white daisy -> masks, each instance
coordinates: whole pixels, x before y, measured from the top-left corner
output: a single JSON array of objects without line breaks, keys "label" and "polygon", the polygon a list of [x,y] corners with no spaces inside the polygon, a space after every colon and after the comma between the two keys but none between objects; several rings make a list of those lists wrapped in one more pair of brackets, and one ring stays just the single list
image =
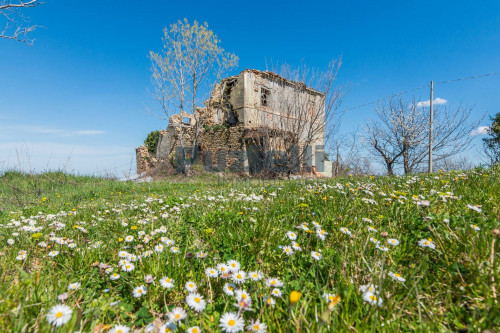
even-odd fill
[{"label": "white daisy", "polygon": [[262,273],[259,271],[254,271],[249,273],[249,278],[253,281],[258,281],[262,279],[263,277]]},{"label": "white daisy", "polygon": [[320,252],[312,251],[311,254],[312,258],[319,261],[322,257],[322,254]]},{"label": "white daisy", "polygon": [[217,278],[218,276],[218,271],[216,269],[212,268],[211,269],[210,267],[205,269],[205,273],[207,277]]},{"label": "white daisy", "polygon": [[177,327],[176,326],[175,324],[171,322],[168,322],[166,323],[160,327],[159,332],[160,333],[171,333],[175,331]]},{"label": "white daisy", "polygon": [[221,274],[227,274],[229,272],[229,268],[226,264],[222,263],[219,263],[217,266],[217,268]]},{"label": "white daisy", "polygon": [[122,271],[126,272],[130,272],[134,270],[135,269],[135,265],[131,263],[127,263],[127,264],[121,266]]},{"label": "white daisy", "polygon": [[276,278],[270,278],[266,279],[266,285],[269,287],[278,287],[278,288],[283,286],[283,282],[280,280]]},{"label": "white daisy", "polygon": [[50,251],[48,254],[49,257],[54,257],[58,255],[59,253],[59,251]]},{"label": "white daisy", "polygon": [[175,307],[175,308],[171,310],[168,314],[169,320],[172,322],[177,322],[186,318],[187,317],[187,313],[186,312],[183,308],[179,307]]},{"label": "white daisy", "polygon": [[192,308],[194,311],[199,312],[203,311],[206,307],[206,302],[200,294],[196,293],[191,293],[186,297],[186,302],[190,308]]},{"label": "white daisy", "polygon": [[201,333],[201,330],[199,326],[195,326],[188,328],[186,331],[186,333]]},{"label": "white daisy", "polygon": [[229,260],[227,263],[228,269],[230,272],[236,272],[240,269],[241,265],[238,261],[233,260]]},{"label": "white daisy", "polygon": [[296,251],[301,251],[302,249],[299,244],[300,243],[294,242],[292,244],[292,248]]},{"label": "white daisy", "polygon": [[168,289],[170,289],[174,287],[174,280],[168,277],[162,277],[160,280],[160,284],[163,288]]},{"label": "white daisy", "polygon": [[225,283],[225,284],[223,288],[224,293],[229,296],[233,296],[234,295],[234,291],[236,287],[236,285],[231,283]]},{"label": "white daisy", "polygon": [[340,230],[342,233],[349,235],[351,235],[351,231],[348,229],[344,227],[341,227]]},{"label": "white daisy", "polygon": [[246,280],[246,272],[242,271],[238,271],[233,273],[231,278],[233,282],[237,284],[241,284],[245,282]]},{"label": "white daisy", "polygon": [[264,323],[260,323],[260,321],[258,320],[254,322],[247,326],[247,330],[252,332],[259,333],[266,333],[267,331],[267,325]]},{"label": "white daisy", "polygon": [[282,248],[282,249],[285,254],[289,256],[293,254],[294,251],[293,250],[290,246],[285,246],[283,247]]},{"label": "white daisy", "polygon": [[190,281],[187,281],[185,285],[185,289],[189,292],[195,292],[197,290],[197,286],[194,282]]},{"label": "white daisy", "polygon": [[145,286],[141,285],[141,286],[134,288],[133,293],[133,297],[138,298],[146,294],[147,292],[147,290]]},{"label": "white daisy", "polygon": [[289,239],[293,241],[294,240],[296,240],[297,236],[293,231],[288,231],[287,234],[286,234]]},{"label": "white daisy", "polygon": [[479,226],[478,228],[478,226],[474,224],[470,226],[472,227],[472,228],[477,231],[481,230]]},{"label": "white daisy", "polygon": [[111,333],[128,333],[130,332],[130,328],[126,326],[122,325],[116,325],[108,332]]},{"label": "white daisy", "polygon": [[387,243],[393,246],[396,246],[400,244],[400,242],[396,239],[389,239],[388,238]]},{"label": "white daisy", "polygon": [[219,323],[220,323],[219,327],[221,327],[222,331],[230,333],[241,332],[243,331],[245,326],[244,321],[242,318],[235,313],[229,312],[231,313],[226,313],[221,316]]},{"label": "white daisy", "polygon": [[281,289],[275,288],[271,291],[271,295],[274,297],[281,297],[282,294],[280,290]]},{"label": "white daisy", "polygon": [[58,327],[63,325],[69,321],[71,319],[73,310],[68,306],[63,304],[59,304],[52,307],[49,311],[46,317],[49,324],[53,325]]},{"label": "white daisy", "polygon": [[132,236],[126,236],[125,238],[125,242],[132,242],[134,239],[134,237]]},{"label": "white daisy", "polygon": [[397,281],[404,282],[407,280],[401,276],[401,275],[397,273],[389,272],[388,276],[389,275],[392,278]]},{"label": "white daisy", "polygon": [[110,275],[110,280],[118,280],[120,277],[120,275],[116,273],[114,273]]},{"label": "white daisy", "polygon": [[69,284],[68,289],[69,290],[78,290],[81,286],[82,285],[78,282],[73,283]]},{"label": "white daisy", "polygon": [[380,297],[375,294],[370,292],[367,292],[363,294],[363,299],[371,305],[375,305],[382,306],[383,301],[382,300]]},{"label": "white daisy", "polygon": [[428,247],[432,249],[435,249],[435,245],[431,238],[427,239],[423,239],[418,242],[418,245],[422,247]]}]

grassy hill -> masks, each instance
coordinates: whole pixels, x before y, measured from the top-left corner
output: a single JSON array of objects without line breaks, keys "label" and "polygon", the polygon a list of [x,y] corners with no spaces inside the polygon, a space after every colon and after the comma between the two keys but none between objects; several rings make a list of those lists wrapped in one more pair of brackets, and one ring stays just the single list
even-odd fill
[{"label": "grassy hill", "polygon": [[[498,232],[500,217],[500,168],[402,177],[377,177],[288,181],[261,183],[228,183],[213,181],[133,183],[55,173],[32,175],[9,172],[0,177],[0,331],[113,332],[135,330],[197,332],[240,331],[242,322],[246,331],[258,331],[266,325],[269,332],[386,331],[494,331],[500,326],[498,298]],[[196,291],[190,287],[188,281],[196,285]]]}]

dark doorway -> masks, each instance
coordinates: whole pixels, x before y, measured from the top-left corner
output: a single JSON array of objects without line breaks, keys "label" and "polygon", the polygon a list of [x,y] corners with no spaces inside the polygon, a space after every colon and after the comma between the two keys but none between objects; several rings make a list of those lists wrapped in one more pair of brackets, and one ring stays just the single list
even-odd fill
[{"label": "dark doorway", "polygon": [[248,160],[249,170],[250,175],[254,175],[259,174],[263,171],[264,159],[264,155],[262,150],[262,146],[259,142],[251,141],[247,141],[246,147]]}]

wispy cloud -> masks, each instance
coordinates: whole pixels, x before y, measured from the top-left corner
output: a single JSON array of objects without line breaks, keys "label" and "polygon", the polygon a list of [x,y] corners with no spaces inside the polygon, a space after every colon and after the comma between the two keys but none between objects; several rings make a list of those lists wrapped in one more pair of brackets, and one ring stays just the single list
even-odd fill
[{"label": "wispy cloud", "polygon": [[488,133],[489,127],[490,126],[481,126],[476,129],[472,131],[471,130],[470,136],[474,136],[485,135]]},{"label": "wispy cloud", "polygon": [[[434,99],[433,102],[434,105],[443,105],[447,103],[448,101],[448,100],[441,98],[437,97],[439,98]],[[417,103],[417,107],[429,107],[430,105],[430,98],[429,100],[423,101]]]},{"label": "wispy cloud", "polygon": [[41,125],[26,125],[0,125],[0,129],[4,131],[15,131],[18,135],[19,133],[26,134],[43,134],[61,136],[65,137],[74,136],[84,136],[104,134],[106,131],[92,129],[76,130],[56,128]]}]

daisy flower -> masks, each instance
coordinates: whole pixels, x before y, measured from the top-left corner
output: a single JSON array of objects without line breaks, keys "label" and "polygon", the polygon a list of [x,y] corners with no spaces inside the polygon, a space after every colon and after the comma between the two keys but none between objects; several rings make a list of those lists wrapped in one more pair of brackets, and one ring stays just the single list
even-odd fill
[{"label": "daisy flower", "polygon": [[328,235],[328,234],[325,230],[319,229],[317,229],[316,232],[316,236],[322,240],[325,240],[326,239],[326,235]]},{"label": "daisy flower", "polygon": [[194,326],[189,328],[185,331],[188,333],[201,333],[201,331],[200,327],[196,326]]},{"label": "daisy flower", "polygon": [[254,271],[249,273],[249,278],[253,281],[258,281],[262,279],[263,277],[262,273],[259,271]]},{"label": "daisy flower", "polygon": [[48,254],[49,257],[54,257],[58,255],[59,253],[59,251],[50,251]]},{"label": "daisy flower", "polygon": [[172,322],[177,322],[186,318],[187,317],[187,313],[186,312],[183,308],[179,307],[175,307],[175,308],[171,310],[172,311],[168,313],[169,320]]},{"label": "daisy flower", "polygon": [[370,292],[367,292],[363,294],[363,299],[371,305],[375,305],[382,306],[383,301],[382,300],[382,299],[375,294]]},{"label": "daisy flower", "polygon": [[118,280],[120,277],[120,275],[116,273],[114,273],[110,275],[110,280]]},{"label": "daisy flower", "polygon": [[401,275],[397,273],[389,272],[389,274],[388,275],[395,280],[400,282],[404,282],[407,280],[401,276]]},{"label": "daisy flower", "polygon": [[270,278],[266,279],[266,282],[265,282],[268,287],[278,287],[278,288],[283,286],[283,282],[280,280],[276,278]]},{"label": "daisy flower", "polygon": [[27,252],[23,250],[22,250],[18,252],[18,257],[17,255],[16,260],[20,261],[23,260],[27,257]]},{"label": "daisy flower", "polygon": [[219,263],[217,266],[217,268],[221,274],[225,274],[229,272],[229,268],[226,264],[222,263]]},{"label": "daisy flower", "polygon": [[360,286],[359,290],[363,293],[368,293],[366,292],[372,293],[376,293],[376,286],[372,285],[374,284],[370,284],[368,285],[364,285]]},{"label": "daisy flower", "polygon": [[400,242],[396,239],[389,239],[388,238],[387,243],[393,246],[396,246],[400,244]]},{"label": "daisy flower", "polygon": [[132,236],[126,236],[125,238],[125,242],[132,242],[134,239],[134,237]]},{"label": "daisy flower", "polygon": [[477,231],[481,230],[479,226],[478,228],[478,226],[474,224],[470,226],[472,227],[472,228]]},{"label": "daisy flower", "polygon": [[294,242],[293,241],[292,246],[293,250],[297,251],[301,251],[302,249],[299,244],[300,243]]},{"label": "daisy flower", "polygon": [[293,231],[288,231],[287,234],[286,234],[289,239],[293,241],[294,240],[296,240],[297,236]]},{"label": "daisy flower", "polygon": [[319,261],[322,257],[322,254],[320,252],[312,251],[311,254],[312,258]]},{"label": "daisy flower", "polygon": [[179,248],[175,246],[172,246],[171,248],[171,252],[174,253],[178,253],[179,252]]},{"label": "daisy flower", "polygon": [[69,284],[68,289],[69,290],[76,290],[80,289],[81,285],[79,282],[77,282]]},{"label": "daisy flower", "polygon": [[435,249],[435,245],[431,238],[427,239],[423,239],[418,242],[418,245],[422,247],[428,247],[432,249]]},{"label": "daisy flower", "polygon": [[63,304],[59,304],[52,307],[49,311],[46,317],[49,324],[53,325],[58,327],[63,325],[69,321],[71,319],[73,310],[68,306]]},{"label": "daisy flower", "polygon": [[369,232],[377,232],[377,231],[374,227],[370,226],[368,226],[367,229]]},{"label": "daisy flower", "polygon": [[160,245],[155,246],[155,251],[158,253],[162,253],[164,248],[163,245],[159,244]]},{"label": "daisy flower", "polygon": [[171,322],[168,322],[161,326],[159,332],[162,333],[170,333],[175,331],[176,330],[176,326],[175,324]]},{"label": "daisy flower", "polygon": [[130,328],[126,326],[122,325],[116,325],[108,332],[111,333],[128,333],[130,332]]},{"label": "daisy flower", "polygon": [[241,265],[238,261],[233,260],[229,260],[227,263],[228,269],[230,272],[236,272],[240,269]]},{"label": "daisy flower", "polygon": [[235,296],[238,301],[242,301],[240,300],[246,301],[250,301],[251,303],[251,297],[246,290],[239,289],[235,291]]},{"label": "daisy flower", "polygon": [[206,307],[206,302],[200,294],[196,293],[192,293],[187,296],[186,301],[189,307],[193,309],[194,311],[199,312],[203,311]]},{"label": "daisy flower", "polygon": [[294,251],[293,250],[290,246],[286,246],[281,249],[283,250],[285,254],[289,256],[293,254]]},{"label": "daisy flower", "polygon": [[231,283],[226,283],[223,288],[224,293],[229,296],[233,296],[234,295],[234,291],[236,287],[237,286]]},{"label": "daisy flower", "polygon": [[120,251],[118,255],[120,258],[124,258],[124,259],[128,257],[129,253],[126,251]]},{"label": "daisy flower", "polygon": [[231,278],[233,282],[237,284],[241,284],[245,282],[246,280],[246,273],[243,271],[239,271],[234,273],[233,274]]},{"label": "daisy flower", "polygon": [[342,233],[349,235],[351,235],[351,231],[348,229],[344,227],[341,227],[340,230]]},{"label": "daisy flower", "polygon": [[190,281],[187,281],[185,285],[185,289],[189,292],[195,292],[197,290],[197,286],[194,282]]},{"label": "daisy flower", "polygon": [[216,269],[212,268],[206,268],[205,271],[206,276],[208,277],[217,278],[218,276],[218,271]]},{"label": "daisy flower", "polygon": [[205,258],[208,254],[205,252],[198,252],[197,254],[196,252],[196,257],[201,259]]},{"label": "daisy flower", "polygon": [[381,242],[379,240],[373,237],[370,237],[370,241],[375,244],[377,245]]},{"label": "daisy flower", "polygon": [[147,290],[145,286],[141,285],[141,286],[134,288],[133,293],[133,297],[138,298],[146,294],[147,292]]},{"label": "daisy flower", "polygon": [[264,298],[264,302],[268,305],[272,307],[274,307],[276,303],[276,301],[271,297],[265,296]]},{"label": "daisy flower", "polygon": [[131,263],[128,263],[121,266],[122,271],[126,272],[130,272],[134,270],[135,269],[135,265]]},{"label": "daisy flower", "polygon": [[274,297],[281,297],[282,295],[281,291],[279,290],[281,289],[275,288],[271,291],[271,295]]},{"label": "daisy flower", "polygon": [[267,331],[267,325],[264,323],[260,323],[260,321],[258,320],[254,322],[247,326],[247,330],[252,332],[259,333],[266,333]]},{"label": "daisy flower", "polygon": [[168,289],[170,289],[174,287],[174,280],[168,277],[162,277],[160,280],[160,284],[163,288]]},{"label": "daisy flower", "polygon": [[382,245],[377,245],[376,248],[384,252],[387,252],[388,250],[388,248]]},{"label": "daisy flower", "polygon": [[230,333],[242,332],[243,331],[245,326],[244,321],[242,318],[235,313],[231,312],[222,315],[219,322],[220,323],[219,327],[221,327],[222,331]]},{"label": "daisy flower", "polygon": [[16,242],[12,239],[8,239],[7,242],[9,245],[12,245]]}]

